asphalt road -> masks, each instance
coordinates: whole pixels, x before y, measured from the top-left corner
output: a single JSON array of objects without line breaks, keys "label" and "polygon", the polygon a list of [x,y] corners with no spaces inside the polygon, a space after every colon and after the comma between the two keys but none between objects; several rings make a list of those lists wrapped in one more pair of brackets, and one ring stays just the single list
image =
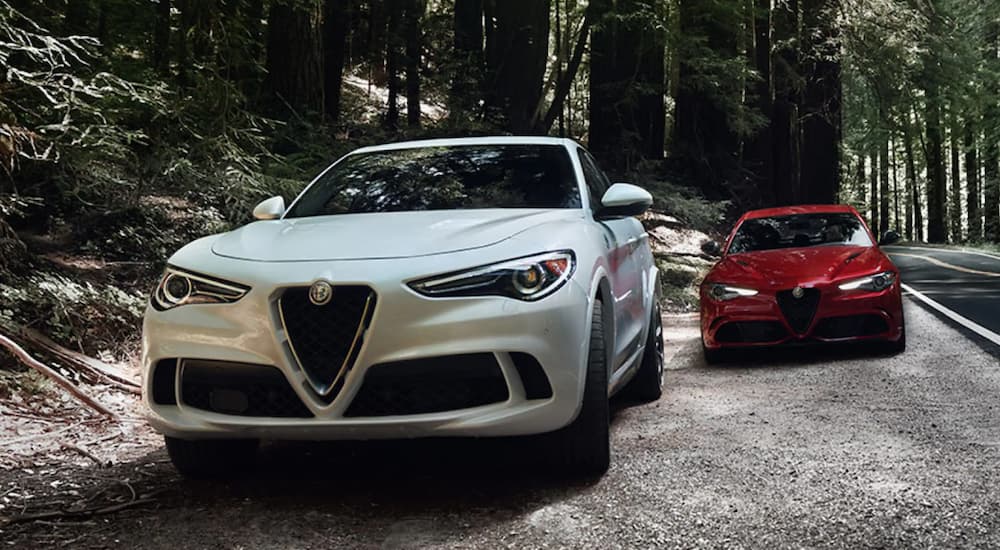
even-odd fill
[{"label": "asphalt road", "polygon": [[[702,362],[694,317],[667,318],[668,388],[659,402],[642,405],[617,403],[613,423],[613,464],[607,475],[594,482],[569,481],[539,468],[533,442],[514,440],[272,445],[264,449],[257,469],[246,478],[225,482],[185,482],[175,474],[158,446],[148,447],[108,468],[42,457],[19,471],[0,471],[0,491],[7,515],[58,513],[0,527],[0,547],[145,548],[671,548],[911,548],[1000,547],[1000,370],[999,359],[908,298],[909,349],[891,358],[854,346],[838,350],[793,350],[727,366],[709,367]],[[65,514],[77,510],[100,510],[95,516]]]},{"label": "asphalt road", "polygon": [[[961,328],[975,340],[988,346],[995,345],[1000,346],[1000,255],[956,249],[902,246],[892,246],[885,249],[900,270],[902,282],[909,288],[919,293],[922,297],[930,300],[961,318],[949,317],[949,322]],[[993,333],[993,337],[981,331],[977,334],[968,329],[974,324]]]}]

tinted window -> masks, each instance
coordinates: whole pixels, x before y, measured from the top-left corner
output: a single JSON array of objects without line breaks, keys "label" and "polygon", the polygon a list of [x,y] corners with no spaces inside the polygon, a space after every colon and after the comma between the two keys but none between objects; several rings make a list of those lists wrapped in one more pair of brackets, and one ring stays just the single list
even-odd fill
[{"label": "tinted window", "polygon": [[462,209],[505,208],[580,208],[581,199],[568,153],[563,147],[546,145],[490,145],[416,148],[365,153],[349,156],[327,172],[307,190],[289,213],[288,217],[298,217],[337,214]]},{"label": "tinted window", "polygon": [[728,252],[732,254],[762,250],[819,246],[869,246],[873,244],[860,219],[855,215],[848,213],[821,213],[750,219],[744,221],[737,231]]},{"label": "tinted window", "polygon": [[582,167],[586,184],[591,198],[591,202],[597,206],[609,186],[609,182],[604,174],[597,166],[591,155],[582,149],[578,149],[578,154]]}]

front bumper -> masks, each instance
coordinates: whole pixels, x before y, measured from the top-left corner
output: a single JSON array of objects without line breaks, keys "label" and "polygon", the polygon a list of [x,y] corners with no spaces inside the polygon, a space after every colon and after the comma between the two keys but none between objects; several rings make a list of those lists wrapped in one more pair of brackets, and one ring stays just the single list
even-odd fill
[{"label": "front bumper", "polygon": [[[268,263],[233,261],[226,271],[251,287],[250,293],[234,304],[187,305],[163,312],[148,307],[143,326],[143,397],[153,427],[166,435],[183,438],[350,439],[402,438],[441,436],[501,436],[535,434],[556,430],[570,423],[578,412],[584,381],[591,302],[589,292],[573,280],[545,299],[530,303],[499,297],[428,299],[413,292],[401,282],[416,276],[443,270],[441,264],[427,259],[381,260],[364,262]],[[293,355],[278,312],[277,301],[287,287],[305,287],[320,278],[341,285],[368,285],[379,295],[372,319],[354,363],[335,398],[325,400],[314,391]],[[447,356],[492,353],[507,385],[507,400],[470,408],[393,416],[362,417],[346,415],[371,366]],[[180,384],[185,359],[272,366],[280,371],[312,417],[292,418],[225,414],[187,405]],[[529,399],[511,354],[527,354],[538,361],[551,387],[551,397]],[[154,401],[152,369],[163,361],[177,360],[174,405]]]},{"label": "front bumper", "polygon": [[715,301],[702,290],[701,303],[701,329],[704,346],[709,349],[766,347],[794,343],[880,340],[897,341],[903,336],[903,321],[901,291],[898,280],[893,286],[880,292],[856,291],[842,291],[835,286],[816,287],[820,292],[820,298],[814,314],[805,331],[796,331],[779,306],[776,291],[763,291],[753,297],[742,297],[727,301]]}]

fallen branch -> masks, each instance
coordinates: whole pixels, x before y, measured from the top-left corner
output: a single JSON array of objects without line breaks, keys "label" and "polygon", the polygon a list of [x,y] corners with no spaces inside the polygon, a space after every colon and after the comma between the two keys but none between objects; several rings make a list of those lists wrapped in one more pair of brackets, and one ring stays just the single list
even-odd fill
[{"label": "fallen branch", "polygon": [[93,373],[103,380],[118,388],[131,393],[141,394],[140,385],[121,374],[114,372],[115,368],[99,360],[61,346],[44,335],[30,328],[21,328],[19,332],[28,341],[35,344],[53,355],[77,368]]},{"label": "fallen branch", "polygon": [[79,510],[61,510],[37,513],[33,514],[25,514],[4,518],[0,517],[0,525],[7,525],[42,520],[47,520],[67,518],[83,518],[114,513],[132,507],[155,502],[154,495],[146,495],[141,498],[109,506]]},{"label": "fallen branch", "polygon": [[63,441],[61,441],[59,446],[77,453],[91,460],[101,467],[105,466],[105,463],[95,455],[89,451],[77,445]]},{"label": "fallen branch", "polygon": [[95,411],[116,420],[117,415],[93,398],[83,392],[59,373],[35,359],[16,343],[0,333],[0,344],[14,354],[20,361],[49,378],[79,400]]}]

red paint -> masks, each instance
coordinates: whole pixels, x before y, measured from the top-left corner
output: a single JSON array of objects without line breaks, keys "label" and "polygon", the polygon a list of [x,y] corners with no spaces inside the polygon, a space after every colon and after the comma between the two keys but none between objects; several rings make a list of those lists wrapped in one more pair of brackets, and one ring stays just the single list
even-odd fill
[{"label": "red paint", "polygon": [[[727,239],[723,258],[709,271],[701,290],[701,320],[703,341],[707,348],[767,346],[796,341],[837,341],[878,340],[897,341],[902,335],[903,324],[901,290],[898,271],[887,255],[876,246],[817,246],[727,254],[739,226],[747,219],[814,213],[850,213],[858,218],[874,243],[878,241],[854,208],[842,205],[809,205],[751,211],[742,216]],[[808,329],[800,334],[793,330],[777,303],[777,293],[798,287],[818,289],[820,293],[819,305]],[[823,319],[866,314],[876,315],[885,320],[888,330],[878,334],[840,338],[824,338],[815,331]],[[777,321],[784,327],[785,335],[772,341],[758,343],[720,342],[715,338],[719,330],[728,323],[743,321]],[[848,281],[887,271],[896,273],[896,282],[886,289],[878,292],[862,290],[841,291],[838,286]],[[758,295],[720,302],[707,294],[711,283],[721,283],[756,290]]]}]

